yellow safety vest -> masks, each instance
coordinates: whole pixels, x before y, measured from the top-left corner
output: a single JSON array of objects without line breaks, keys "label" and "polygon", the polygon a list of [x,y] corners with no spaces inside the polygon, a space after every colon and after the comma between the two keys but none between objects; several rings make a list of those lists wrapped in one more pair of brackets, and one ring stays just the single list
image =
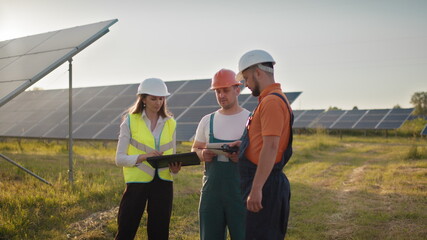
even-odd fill
[{"label": "yellow safety vest", "polygon": [[[172,118],[168,119],[165,123],[162,130],[159,143],[156,143],[155,138],[143,119],[141,118],[141,114],[129,114],[127,119],[129,122],[131,138],[127,153],[130,155],[146,154],[155,150],[163,152],[163,155],[168,155],[173,154],[173,137],[176,127],[176,121]],[[137,166],[129,167],[123,167],[124,177],[126,183],[144,183],[151,182],[155,175],[155,169],[146,161],[144,161]],[[158,174],[161,179],[168,181],[174,181],[168,167],[158,169]]]}]

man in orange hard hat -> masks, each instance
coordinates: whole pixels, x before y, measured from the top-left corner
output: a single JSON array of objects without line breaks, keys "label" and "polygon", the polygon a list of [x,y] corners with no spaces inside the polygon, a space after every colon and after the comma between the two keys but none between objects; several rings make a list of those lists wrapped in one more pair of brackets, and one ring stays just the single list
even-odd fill
[{"label": "man in orange hard hat", "polygon": [[216,144],[218,146],[235,141],[241,138],[244,131],[246,121],[249,115],[249,111],[239,106],[238,99],[240,92],[240,82],[236,81],[234,72],[227,69],[222,69],[216,73],[212,80],[212,84],[211,89],[215,91],[217,101],[221,108],[214,112],[203,117],[198,126],[194,142],[192,147],[192,151],[196,152],[201,160],[205,162],[205,168],[199,208],[200,228],[200,234],[201,240],[217,240],[226,239],[226,230],[227,226],[232,240],[243,240],[245,232],[245,209],[240,189],[240,182],[237,165],[238,158],[237,153],[228,153],[220,151],[215,151],[207,149],[202,149]]}]

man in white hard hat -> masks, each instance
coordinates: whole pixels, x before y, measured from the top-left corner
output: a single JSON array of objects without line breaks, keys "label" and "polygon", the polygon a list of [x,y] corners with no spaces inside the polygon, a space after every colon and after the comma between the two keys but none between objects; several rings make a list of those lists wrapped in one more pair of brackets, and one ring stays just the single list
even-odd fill
[{"label": "man in white hard hat", "polygon": [[239,166],[241,181],[241,186],[247,210],[246,225],[246,239],[284,239],[286,233],[289,215],[290,197],[290,185],[286,176],[283,172],[283,168],[292,155],[292,133],[293,113],[286,97],[283,93],[280,84],[275,82],[273,65],[276,63],[270,54],[262,50],[253,50],[244,54],[239,61],[239,71],[238,78],[245,80],[245,86],[252,90],[252,95],[259,97],[259,103],[248,120],[245,133],[242,141],[231,144],[231,146],[240,145]]},{"label": "man in white hard hat", "polygon": [[215,93],[217,101],[221,108],[218,110],[203,117],[198,126],[196,133],[195,140],[192,147],[192,151],[196,152],[201,160],[205,162],[205,168],[201,193],[199,209],[200,229],[200,240],[226,240],[226,230],[227,226],[232,240],[244,240],[245,230],[245,209],[239,185],[240,181],[237,165],[238,158],[237,153],[232,154],[221,152],[217,152],[207,149],[202,149],[216,144],[217,146],[235,141],[241,138],[245,128],[245,124],[250,112],[239,106],[238,99],[240,92],[240,82],[236,80],[236,76],[233,71],[226,69],[222,69],[213,76],[211,88]]}]

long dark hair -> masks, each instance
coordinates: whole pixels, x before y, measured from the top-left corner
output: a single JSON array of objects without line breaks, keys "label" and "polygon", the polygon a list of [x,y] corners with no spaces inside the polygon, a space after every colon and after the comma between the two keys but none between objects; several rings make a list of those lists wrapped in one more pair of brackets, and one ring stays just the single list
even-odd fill
[{"label": "long dark hair", "polygon": [[[147,98],[148,94],[138,94],[137,97],[137,99],[133,106],[132,106],[126,110],[123,117],[124,119],[127,114],[141,114],[145,108],[145,104],[144,104],[143,100]],[[168,117],[172,117],[173,115],[167,108],[166,100],[166,96],[163,103],[163,104],[160,109],[158,114],[164,118]]]}]

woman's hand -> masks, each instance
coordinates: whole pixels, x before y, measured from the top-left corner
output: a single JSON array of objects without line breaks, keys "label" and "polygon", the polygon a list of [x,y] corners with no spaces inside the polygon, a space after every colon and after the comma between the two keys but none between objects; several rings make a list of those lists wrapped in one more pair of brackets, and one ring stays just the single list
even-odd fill
[{"label": "woman's hand", "polygon": [[161,156],[163,155],[163,152],[161,152],[154,150],[156,151],[149,152],[151,153],[144,154],[140,154],[137,159],[136,163],[141,163],[147,159],[148,157]]},{"label": "woman's hand", "polygon": [[175,174],[179,172],[181,168],[181,162],[173,162],[169,163],[169,168],[171,172]]}]

